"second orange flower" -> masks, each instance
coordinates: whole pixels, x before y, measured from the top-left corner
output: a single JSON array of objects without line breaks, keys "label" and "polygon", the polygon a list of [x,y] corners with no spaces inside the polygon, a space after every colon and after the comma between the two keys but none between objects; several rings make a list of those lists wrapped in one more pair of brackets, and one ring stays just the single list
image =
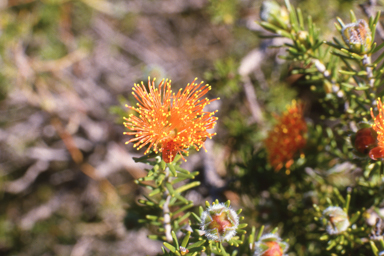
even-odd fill
[{"label": "second orange flower", "polygon": [[380,97],[377,101],[377,108],[379,112],[379,113],[376,117],[373,113],[373,109],[371,107],[371,115],[374,121],[374,124],[372,125],[372,129],[377,132],[377,144],[379,145],[373,148],[369,151],[369,157],[374,160],[380,159],[384,158],[384,107],[382,103]]},{"label": "second orange flower", "polygon": [[276,116],[277,123],[268,134],[265,144],[267,150],[269,162],[276,171],[280,170],[284,165],[288,170],[293,163],[295,161],[293,160],[294,154],[305,146],[306,142],[305,134],[307,130],[307,126],[303,116],[303,104],[293,101],[292,105],[290,105],[285,113],[281,116]]}]

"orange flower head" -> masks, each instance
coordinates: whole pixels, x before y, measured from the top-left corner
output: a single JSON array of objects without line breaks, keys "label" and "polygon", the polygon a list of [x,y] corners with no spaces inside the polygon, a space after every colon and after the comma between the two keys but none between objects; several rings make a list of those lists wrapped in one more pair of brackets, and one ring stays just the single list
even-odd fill
[{"label": "orange flower head", "polygon": [[269,133],[265,142],[269,161],[276,171],[280,170],[284,165],[288,170],[293,163],[295,161],[293,160],[294,154],[305,146],[306,142],[305,134],[307,130],[307,126],[303,116],[303,104],[295,102],[294,100],[285,113],[281,116],[276,116],[277,123]]},{"label": "orange flower head", "polygon": [[268,248],[263,254],[263,256],[282,256],[283,254],[283,250],[277,242],[273,241],[267,241],[269,242],[265,242],[265,243]]},{"label": "orange flower head", "polygon": [[275,234],[269,233],[271,234],[266,234],[261,237],[260,237],[259,241],[255,242],[254,247],[255,249],[254,256],[286,256],[285,252],[288,250],[289,245],[285,242],[282,241],[280,237]]},{"label": "orange flower head", "polygon": [[[207,137],[210,138],[217,133],[210,133],[206,130],[213,128],[218,118],[213,116],[218,111],[208,112],[203,111],[204,107],[219,98],[211,100],[202,97],[212,88],[208,85],[203,85],[203,82],[195,83],[196,79],[184,88],[175,93],[171,90],[171,80],[162,80],[158,86],[155,86],[155,78],[152,82],[148,77],[148,90],[143,82],[134,85],[132,93],[138,102],[136,107],[125,105],[130,109],[138,113],[138,116],[131,114],[125,120],[124,124],[130,131],[123,134],[136,136],[125,143],[133,142],[135,147],[139,150],[148,144],[148,147],[144,154],[147,154],[151,149],[156,153],[161,152],[163,160],[168,163],[173,161],[177,153],[188,153],[187,148],[194,146],[198,151],[202,146],[204,149],[204,143]],[[185,160],[182,154],[181,157]]]},{"label": "orange flower head", "polygon": [[373,148],[369,152],[369,157],[374,160],[376,160],[380,158],[384,158],[384,107],[382,103],[380,97],[377,102],[377,106],[379,113],[376,117],[374,116],[372,108],[371,109],[371,115],[374,120],[374,123],[371,128],[377,132],[377,138],[378,146]]}]

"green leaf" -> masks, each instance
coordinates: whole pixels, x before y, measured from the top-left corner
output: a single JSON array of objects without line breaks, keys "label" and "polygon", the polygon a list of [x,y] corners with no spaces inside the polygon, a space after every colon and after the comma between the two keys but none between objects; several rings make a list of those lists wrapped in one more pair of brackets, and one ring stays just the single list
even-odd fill
[{"label": "green leaf", "polygon": [[269,14],[272,16],[272,17],[278,24],[280,28],[287,29],[287,25],[281,20],[283,19],[279,19],[281,18],[277,16],[272,13]]},{"label": "green leaf", "polygon": [[152,240],[158,240],[159,238],[159,236],[157,235],[148,235],[148,238]]},{"label": "green leaf", "polygon": [[311,38],[315,38],[315,33],[313,24],[312,19],[313,18],[309,15],[307,18],[308,22],[307,20],[309,36]]},{"label": "green leaf", "polygon": [[364,70],[362,70],[358,72],[357,75],[360,76],[367,76],[367,72]]},{"label": "green leaf", "polygon": [[181,193],[187,190],[200,185],[201,184],[200,181],[196,181],[189,183],[176,189],[177,194],[178,193]]},{"label": "green leaf", "polygon": [[349,89],[351,89],[355,88],[355,85],[350,84],[346,83],[341,83],[341,85]]},{"label": "green leaf", "polygon": [[248,232],[245,230],[239,229],[241,230],[237,230],[237,233],[240,234],[245,234]]},{"label": "green leaf", "polygon": [[260,229],[256,237],[256,241],[259,241],[260,237],[261,237],[264,230],[264,226],[263,224],[260,228]]},{"label": "green leaf", "polygon": [[348,193],[346,199],[346,203],[345,201],[344,207],[347,214],[348,212],[351,198],[351,195]]},{"label": "green leaf", "polygon": [[[201,206],[199,206],[199,215],[201,216],[204,211],[203,207]],[[206,206],[209,207],[209,206],[210,205]],[[206,202],[207,202],[207,201],[206,200]],[[209,203],[208,202],[208,204],[209,204]]]},{"label": "green leaf", "polygon": [[155,181],[157,186],[160,186],[164,180],[166,176],[164,173],[160,173],[162,174],[158,175],[158,177]]},{"label": "green leaf", "polygon": [[333,190],[335,194],[341,203],[341,204],[345,204],[345,200],[342,196],[339,191],[335,186],[333,189]]},{"label": "green leaf", "polygon": [[154,203],[146,200],[140,199],[137,201],[142,204],[144,204],[148,206],[153,206],[156,204]]},{"label": "green leaf", "polygon": [[370,241],[370,244],[373,252],[375,256],[378,256],[379,255],[379,251],[374,242],[372,241]]},{"label": "green leaf", "polygon": [[300,8],[297,8],[297,14],[299,21],[300,26],[300,30],[305,30],[304,25],[304,23],[302,13]]},{"label": "green leaf", "polygon": [[338,72],[342,74],[349,75],[357,75],[357,72],[355,71],[339,70]]},{"label": "green leaf", "polygon": [[167,165],[173,177],[177,177],[177,175],[175,167],[172,163],[167,163]]},{"label": "green leaf", "polygon": [[290,11],[292,10],[292,7],[289,0],[285,0],[285,4],[289,12]]},{"label": "green leaf", "polygon": [[362,212],[358,211],[351,217],[350,222],[351,225],[357,221],[361,214],[361,213]]},{"label": "green leaf", "polygon": [[186,220],[191,214],[191,212],[188,212],[186,213],[174,221],[175,225],[180,225],[180,223]]},{"label": "green leaf", "polygon": [[[376,25],[378,22],[380,18],[381,12],[382,11],[378,11],[376,14],[376,15],[372,23],[372,24],[369,25],[371,26]],[[374,32],[374,30],[372,30],[370,31]],[[373,38],[374,40],[374,37]]]},{"label": "green leaf", "polygon": [[[177,176],[178,178],[182,178],[183,180],[186,179],[193,179],[196,177],[194,176],[198,174],[198,172],[192,172],[194,173],[186,174],[182,173],[178,173]],[[178,182],[174,182],[174,184],[176,183]]]},{"label": "green leaf", "polygon": [[[172,216],[174,216],[181,212],[182,212],[194,206],[193,202],[190,203],[186,205],[185,205],[174,212],[173,211]],[[189,217],[190,213],[189,211],[188,213],[184,214],[183,217],[179,218],[181,219],[177,221],[180,222],[184,220],[184,219]]]},{"label": "green leaf", "polygon": [[320,40],[314,44],[312,48],[313,52],[314,51],[322,45],[325,41],[320,41]]},{"label": "green leaf", "polygon": [[371,87],[367,86],[362,86],[360,87],[355,87],[355,90],[360,91],[367,90]]},{"label": "green leaf", "polygon": [[165,170],[166,164],[164,160],[161,160],[160,165],[162,171]]},{"label": "green leaf", "polygon": [[344,45],[335,37],[333,37],[334,42],[338,45],[341,47],[339,48],[344,48]]},{"label": "green leaf", "polygon": [[188,243],[191,233],[192,232],[188,231],[185,236],[183,240],[181,245],[182,247],[186,247]]},{"label": "green leaf", "polygon": [[242,223],[238,225],[238,229],[242,229],[248,226],[248,224],[246,223]]},{"label": "green leaf", "polygon": [[189,249],[193,248],[198,247],[204,244],[206,241],[207,240],[203,239],[199,241],[192,244],[187,247],[187,249]]},{"label": "green leaf", "polygon": [[171,235],[173,239],[174,243],[175,241],[176,248],[179,248],[179,245],[178,240],[174,231],[172,229]]},{"label": "green leaf", "polygon": [[280,28],[274,25],[273,25],[270,23],[263,21],[258,23],[260,24],[259,25],[263,27],[265,29],[272,32],[277,33],[276,31],[280,30]]},{"label": "green leaf", "polygon": [[147,195],[150,197],[151,197],[161,192],[160,188],[158,188],[152,191],[152,192]]},{"label": "green leaf", "polygon": [[293,35],[283,30],[280,29],[276,31],[276,33],[287,38],[293,39]]},{"label": "green leaf", "polygon": [[179,173],[187,174],[187,175],[191,173],[187,170],[182,168],[178,165],[175,166],[175,167],[177,171],[181,172]]},{"label": "green leaf", "polygon": [[180,193],[175,193],[174,196],[179,200],[185,203],[185,204],[189,204],[189,201],[183,197]]},{"label": "green leaf", "polygon": [[201,221],[200,217],[193,212],[191,212],[192,215],[198,223],[201,223]]},{"label": "green leaf", "polygon": [[252,226],[251,232],[248,238],[248,245],[249,243],[252,248],[251,249],[251,250],[255,249],[253,248],[253,244],[255,241],[255,232],[256,230],[254,226]]},{"label": "green leaf", "polygon": [[150,222],[149,223],[149,224],[155,226],[159,226],[159,227],[163,226],[163,222],[156,221],[152,221]]},{"label": "green leaf", "polygon": [[174,253],[176,252],[176,248],[172,245],[166,242],[163,242],[163,245],[167,248]]},{"label": "green leaf", "polygon": [[331,250],[335,245],[336,247],[336,241],[335,240],[331,240],[328,242],[328,246],[327,246],[326,250]]},{"label": "green leaf", "polygon": [[352,23],[356,23],[357,21],[356,17],[353,11],[354,10],[350,10],[350,15],[351,21]]},{"label": "green leaf", "polygon": [[336,19],[339,24],[341,28],[345,27],[345,25],[341,19],[340,17],[336,17]]},{"label": "green leaf", "polygon": [[171,197],[172,195],[172,198],[175,194],[174,188],[173,188],[172,184],[167,182],[166,184],[165,182],[165,185]]},{"label": "green leaf", "polygon": [[299,30],[299,25],[298,20],[295,9],[293,8],[292,7],[290,11],[289,9],[289,15],[291,23],[293,30],[295,30],[297,33]]},{"label": "green leaf", "polygon": [[157,178],[156,176],[152,175],[153,176],[148,176],[137,179],[138,184],[139,183],[143,181],[148,181],[153,180]]},{"label": "green leaf", "polygon": [[154,152],[152,152],[148,154],[138,158],[136,157],[131,158],[137,163],[139,162],[142,163],[147,163],[149,159],[151,159],[157,156],[158,155]]},{"label": "green leaf", "polygon": [[146,217],[145,215],[146,219],[151,220],[158,220],[159,217],[154,215],[146,215]]}]

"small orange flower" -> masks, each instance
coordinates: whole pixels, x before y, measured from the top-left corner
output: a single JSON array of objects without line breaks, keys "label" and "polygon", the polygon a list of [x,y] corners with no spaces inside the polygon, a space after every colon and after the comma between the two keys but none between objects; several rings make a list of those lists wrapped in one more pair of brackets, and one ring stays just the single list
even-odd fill
[{"label": "small orange flower", "polygon": [[282,256],[283,254],[283,250],[277,242],[271,241],[267,241],[269,242],[265,242],[265,245],[269,248],[263,254],[263,256]]},{"label": "small orange flower", "polygon": [[307,126],[303,117],[303,104],[295,102],[294,100],[285,113],[281,116],[276,116],[277,122],[273,129],[269,132],[265,143],[268,154],[269,161],[276,171],[280,170],[285,165],[288,170],[294,161],[293,158],[296,152],[304,147],[306,143],[305,133],[307,130]]},{"label": "small orange flower", "polygon": [[266,234],[261,237],[260,237],[259,241],[255,242],[254,246],[255,248],[254,256],[286,256],[285,252],[288,250],[289,245],[285,242],[281,241],[281,238],[275,234],[269,233],[271,234]]},{"label": "small orange flower", "polygon": [[129,115],[129,118],[123,118],[128,122],[124,122],[125,126],[133,132],[125,132],[124,134],[136,136],[125,143],[135,142],[134,147],[140,149],[145,146],[149,145],[144,154],[148,153],[152,148],[155,153],[162,152],[162,159],[168,163],[173,161],[177,153],[181,154],[183,152],[188,153],[186,149],[193,145],[198,151],[202,146],[204,149],[204,143],[207,137],[210,138],[217,133],[210,133],[206,130],[213,128],[218,118],[213,116],[218,111],[208,112],[203,111],[204,107],[216,99],[210,100],[206,98],[200,99],[212,88],[207,85],[202,86],[203,82],[195,83],[196,79],[184,89],[180,89],[176,94],[171,90],[171,80],[162,80],[156,88],[154,78],[151,84],[150,78],[148,78],[148,91],[142,82],[133,86],[133,93],[138,102],[136,107],[125,105],[129,108],[137,112],[139,116]]},{"label": "small orange flower", "polygon": [[371,115],[374,120],[374,125],[373,123],[372,127],[377,133],[377,136],[378,146],[373,148],[369,152],[369,157],[374,160],[376,160],[380,158],[384,158],[384,107],[382,103],[380,97],[377,102],[377,106],[379,113],[376,117],[374,116],[372,108],[371,109]]}]

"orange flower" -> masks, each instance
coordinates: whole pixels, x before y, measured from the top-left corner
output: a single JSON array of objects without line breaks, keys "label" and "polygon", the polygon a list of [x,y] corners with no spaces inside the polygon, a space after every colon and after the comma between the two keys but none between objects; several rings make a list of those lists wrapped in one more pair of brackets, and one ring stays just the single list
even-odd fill
[{"label": "orange flower", "polygon": [[379,158],[384,158],[384,107],[382,103],[380,97],[377,102],[377,106],[379,113],[376,117],[374,116],[372,108],[371,109],[371,115],[374,120],[374,125],[373,123],[372,127],[377,133],[377,136],[378,146],[373,148],[369,152],[369,157],[374,160],[376,160]]},{"label": "orange flower", "polygon": [[283,250],[277,242],[273,241],[267,241],[269,242],[265,242],[265,245],[269,248],[261,255],[266,256],[282,256],[283,254]]},{"label": "orange flower", "polygon": [[173,161],[177,153],[181,154],[183,152],[188,153],[187,148],[193,146],[198,150],[202,147],[207,137],[210,138],[217,133],[210,133],[206,130],[213,128],[218,118],[213,116],[217,110],[213,112],[207,112],[203,111],[204,107],[217,99],[209,100],[206,98],[200,99],[212,88],[206,84],[202,87],[203,81],[196,85],[195,80],[184,89],[180,89],[176,94],[171,90],[171,80],[162,80],[156,88],[154,78],[151,84],[150,78],[148,78],[148,91],[143,83],[134,85],[132,92],[138,102],[136,107],[125,105],[129,108],[137,112],[139,116],[129,115],[129,118],[123,118],[128,122],[124,122],[125,126],[133,132],[125,132],[124,134],[136,136],[125,143],[135,142],[134,146],[139,150],[144,146],[149,145],[144,154],[148,153],[152,148],[155,153],[162,152],[162,159],[168,163]]},{"label": "orange flower", "polygon": [[277,122],[273,129],[269,132],[265,143],[268,154],[269,161],[276,171],[280,170],[285,165],[288,170],[293,163],[293,157],[296,152],[304,147],[306,143],[306,139],[304,135],[307,130],[307,126],[303,117],[303,105],[295,102],[294,100],[285,113],[281,116],[276,116]]}]

